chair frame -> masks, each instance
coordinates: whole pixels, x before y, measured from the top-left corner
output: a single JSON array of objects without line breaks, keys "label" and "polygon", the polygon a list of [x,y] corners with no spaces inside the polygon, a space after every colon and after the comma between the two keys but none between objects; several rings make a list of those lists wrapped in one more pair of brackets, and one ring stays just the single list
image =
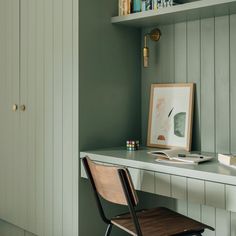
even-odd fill
[{"label": "chair frame", "polygon": [[[118,169],[118,173],[124,193],[127,201],[127,205],[133,221],[137,235],[138,236],[143,236],[135,209],[136,203],[135,205],[135,201],[132,196],[133,196],[132,192],[127,175],[124,169]],[[101,203],[100,198],[98,193],[87,161],[86,157],[85,156],[82,160],[87,175],[89,179],[92,186],[93,191],[97,206],[98,206],[99,213],[104,223],[107,224],[107,228],[105,234],[105,236],[110,236],[112,229],[113,224],[110,219],[107,218],[105,214]],[[193,236],[193,235],[197,236],[201,236],[204,231],[203,229],[201,232],[190,232],[181,234],[181,236]]]},{"label": "chair frame", "polygon": [[[120,178],[122,186],[127,202],[128,207],[132,217],[135,227],[138,236],[142,236],[142,234],[141,230],[135,210],[134,206],[135,206],[134,200],[129,196],[132,196],[130,187],[125,171],[122,169],[118,169],[119,178]],[[106,215],[105,214],[95,185],[89,166],[86,157],[82,159],[85,169],[87,175],[89,179],[92,186],[93,191],[100,215],[103,221],[108,225],[106,231],[105,236],[109,236],[111,232],[113,224],[112,224],[111,220],[107,219]]]}]

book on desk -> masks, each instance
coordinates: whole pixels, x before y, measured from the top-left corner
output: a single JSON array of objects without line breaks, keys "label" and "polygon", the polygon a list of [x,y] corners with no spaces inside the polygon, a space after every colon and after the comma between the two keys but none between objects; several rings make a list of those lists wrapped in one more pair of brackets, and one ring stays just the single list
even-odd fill
[{"label": "book on desk", "polygon": [[155,160],[158,162],[162,163],[175,164],[198,164],[204,162],[209,161],[214,158],[212,156],[208,156],[196,153],[191,153],[184,150],[178,149],[173,149],[169,150],[161,150],[149,151],[148,153],[155,156],[156,158]]}]

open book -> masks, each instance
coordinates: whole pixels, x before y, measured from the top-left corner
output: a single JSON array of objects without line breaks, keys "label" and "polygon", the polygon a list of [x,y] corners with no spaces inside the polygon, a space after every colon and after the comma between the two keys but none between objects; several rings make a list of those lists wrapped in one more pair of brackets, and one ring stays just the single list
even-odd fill
[{"label": "open book", "polygon": [[191,154],[191,153],[184,150],[177,149],[173,149],[169,150],[159,150],[147,152],[157,157],[156,160],[157,162],[175,164],[199,164],[197,163],[208,161],[212,159],[214,157],[198,154]]}]

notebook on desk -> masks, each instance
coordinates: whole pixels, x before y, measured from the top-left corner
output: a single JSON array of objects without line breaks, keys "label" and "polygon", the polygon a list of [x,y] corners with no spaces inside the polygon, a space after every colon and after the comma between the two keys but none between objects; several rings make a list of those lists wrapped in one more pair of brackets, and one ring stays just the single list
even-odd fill
[{"label": "notebook on desk", "polygon": [[184,150],[181,150],[176,149],[172,150],[159,150],[147,152],[150,154],[155,156],[156,158],[155,160],[158,162],[162,163],[177,164],[199,164],[199,163],[208,161],[212,159],[213,159],[213,157],[199,154],[191,153]]}]

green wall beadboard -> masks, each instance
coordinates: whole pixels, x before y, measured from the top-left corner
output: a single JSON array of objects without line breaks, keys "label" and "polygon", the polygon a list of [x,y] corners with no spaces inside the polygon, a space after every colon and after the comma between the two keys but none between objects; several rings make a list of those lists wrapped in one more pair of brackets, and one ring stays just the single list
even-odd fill
[{"label": "green wall beadboard", "polygon": [[[143,35],[154,27],[143,28],[140,36],[140,31],[132,28],[124,28],[111,25],[109,17],[116,14],[115,1],[111,1],[108,6],[105,0],[96,7],[90,9],[89,4],[84,0],[80,0],[80,20],[80,47],[80,150],[123,145],[124,141],[131,136],[137,138],[141,136],[142,144],[146,144],[149,105],[150,84],[155,83],[172,83],[192,82],[196,83],[192,149],[213,152],[236,152],[236,129],[234,121],[236,117],[236,107],[234,103],[236,99],[236,42],[236,15],[225,16],[160,26],[162,33],[161,39],[157,44],[149,41],[150,55],[150,68],[143,69],[140,64]],[[151,194],[139,192],[141,206],[148,207],[155,205],[164,205],[196,219],[206,222],[216,228],[216,232],[205,231],[204,236],[219,235],[236,235],[236,214],[211,207],[163,197],[157,197]],[[100,221],[92,195],[91,190],[86,180],[80,180],[80,236],[95,235],[103,235],[106,226]],[[117,208],[113,210],[106,205],[109,215],[124,208]],[[116,229],[112,235],[127,235]],[[90,222],[98,222],[91,227]],[[105,35],[105,33],[112,32],[112,35]],[[108,13],[110,7],[112,14]]]},{"label": "green wall beadboard", "polygon": [[[236,110],[234,103],[236,96],[236,70],[235,66],[236,60],[236,47],[235,43],[236,37],[236,15],[232,15],[180,23],[159,27],[163,33],[161,39],[157,44],[149,42],[150,52],[150,67],[142,70],[142,142],[146,144],[149,102],[150,86],[153,83],[171,83],[192,82],[196,83],[194,116],[193,127],[193,141],[192,149],[214,152],[236,152],[236,130],[235,124]],[[143,33],[150,31],[151,28],[144,28]]]},{"label": "green wall beadboard", "polygon": [[[110,23],[111,16],[116,14],[117,10],[117,1],[114,0],[110,1],[104,0],[91,2],[86,0],[80,0],[79,11],[79,117],[79,129],[80,151],[99,148],[125,145],[126,139],[141,139],[141,99],[140,101],[141,86],[140,43],[140,30],[130,28],[115,26]],[[106,225],[100,219],[94,200],[93,194],[87,180],[80,179],[79,188],[79,230],[80,236],[97,236],[104,235]],[[125,210],[122,207],[112,208],[108,205],[104,205],[109,215]],[[119,236],[126,235],[120,230],[114,228],[113,235]]]},{"label": "green wall beadboard", "polygon": [[[162,37],[158,44],[149,42],[150,52],[150,67],[146,69],[142,69],[142,90],[141,94],[142,114],[142,143],[146,144],[148,118],[150,87],[151,83],[173,83],[192,82],[196,83],[192,149],[213,152],[236,153],[236,128],[235,124],[236,112],[236,105],[235,107],[236,96],[236,15],[218,17],[169,25],[159,27],[162,32]],[[193,204],[187,201],[175,200],[177,201],[167,203],[168,206],[184,214],[209,224],[217,229],[215,232],[205,231],[204,236],[216,236],[220,235],[230,236],[236,236],[236,214],[231,212],[207,206],[197,204]],[[143,29],[142,35],[151,30],[153,27]],[[144,193],[145,201],[149,201],[150,196]]]}]

